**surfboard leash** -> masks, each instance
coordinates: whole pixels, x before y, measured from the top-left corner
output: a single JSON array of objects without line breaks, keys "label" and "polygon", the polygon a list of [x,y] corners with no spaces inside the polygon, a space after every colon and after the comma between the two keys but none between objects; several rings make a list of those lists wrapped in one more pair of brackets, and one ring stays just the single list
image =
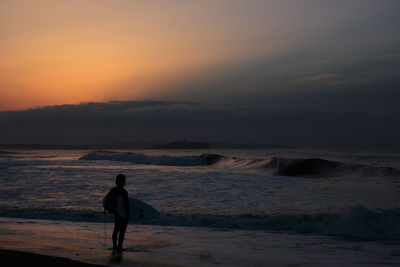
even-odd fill
[{"label": "surfboard leash", "polygon": [[104,225],[104,236],[103,249],[106,249],[106,211],[104,207],[103,219]]}]

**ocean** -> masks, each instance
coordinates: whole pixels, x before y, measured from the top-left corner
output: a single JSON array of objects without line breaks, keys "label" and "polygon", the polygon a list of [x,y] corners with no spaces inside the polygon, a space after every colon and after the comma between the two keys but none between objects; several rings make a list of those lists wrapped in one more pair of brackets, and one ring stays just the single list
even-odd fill
[{"label": "ocean", "polygon": [[264,231],[331,236],[361,240],[400,240],[400,151],[375,150],[289,149],[209,149],[205,150],[111,150],[103,151],[81,150],[30,150],[0,151],[0,217],[11,218],[100,223],[112,221],[112,216],[103,213],[102,198],[114,184],[115,176],[121,172],[127,176],[126,188],[130,196],[144,201],[161,213],[157,219],[136,222],[137,224],[182,227],[196,227],[212,229],[247,230],[255,233]]}]

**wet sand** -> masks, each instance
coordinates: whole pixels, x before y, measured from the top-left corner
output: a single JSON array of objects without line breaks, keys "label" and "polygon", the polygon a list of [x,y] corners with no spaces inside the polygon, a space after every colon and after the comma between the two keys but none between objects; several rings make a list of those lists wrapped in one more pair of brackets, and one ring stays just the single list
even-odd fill
[{"label": "wet sand", "polygon": [[[125,243],[126,252],[115,254],[110,249],[112,224],[107,224],[105,230],[103,223],[76,222],[0,218],[0,248],[5,259],[11,259],[12,266],[29,266],[34,262],[34,266],[94,266],[86,263],[95,264],[99,266],[166,266],[170,267],[181,266],[325,266],[367,266],[400,265],[400,243],[356,240],[346,240],[336,237],[298,234],[292,233],[277,233],[261,231],[239,231],[189,227],[129,225]],[[26,254],[19,251],[31,252]]]}]

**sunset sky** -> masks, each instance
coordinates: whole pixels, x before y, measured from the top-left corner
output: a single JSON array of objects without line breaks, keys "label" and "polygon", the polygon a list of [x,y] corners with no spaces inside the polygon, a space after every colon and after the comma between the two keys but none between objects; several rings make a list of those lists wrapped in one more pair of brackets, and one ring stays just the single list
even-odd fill
[{"label": "sunset sky", "polygon": [[[93,105],[102,110],[100,126],[109,129],[110,114],[105,115],[104,107],[115,106],[124,114],[130,111],[133,118],[150,116],[155,124],[166,120],[158,117],[156,110],[168,110],[172,122],[180,121],[181,112],[194,115],[189,121],[202,120],[189,127],[186,123],[173,126],[165,139],[174,139],[183,135],[198,139],[224,140],[226,124],[245,133],[230,134],[229,141],[286,142],[279,137],[290,127],[297,127],[297,134],[287,143],[312,145],[315,137],[309,135],[309,131],[321,133],[337,131],[351,125],[356,125],[356,136],[342,136],[347,143],[356,141],[363,145],[377,139],[386,140],[384,145],[390,146],[399,132],[398,119],[400,92],[400,2],[396,0],[226,0],[165,0],[153,1],[117,0],[1,0],[0,6],[0,124],[3,129],[0,142],[87,142],[95,129],[86,129],[82,137],[62,137],[60,126],[55,127],[50,118],[55,111],[63,117],[72,117],[59,112],[77,112],[90,107],[90,112],[94,112]],[[131,117],[117,126],[126,129],[126,135],[120,136],[105,134],[94,142],[120,141],[133,138],[142,141],[161,138],[147,126],[139,125],[132,128]],[[33,115],[40,123],[29,127],[30,135],[15,134],[31,124]],[[342,141],[327,142],[319,138],[315,145],[336,145]],[[57,138],[50,139],[45,133],[50,127]],[[245,127],[241,121],[255,121]],[[211,123],[209,114],[218,114]],[[319,123],[329,123],[330,130]],[[79,122],[69,121],[78,128]],[[96,102],[91,104],[78,105],[84,102]],[[133,104],[126,109],[127,102]]]}]

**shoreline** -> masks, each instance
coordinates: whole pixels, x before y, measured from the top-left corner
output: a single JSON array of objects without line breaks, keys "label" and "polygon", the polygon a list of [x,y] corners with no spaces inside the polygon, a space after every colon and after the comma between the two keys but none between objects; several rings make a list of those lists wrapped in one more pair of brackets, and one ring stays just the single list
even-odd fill
[{"label": "shoreline", "polygon": [[[60,264],[76,261],[76,267],[103,266],[152,266],[157,267],[166,266],[170,267],[185,266],[279,266],[363,266],[400,265],[400,246],[398,242],[392,244],[372,241],[346,240],[335,237],[289,233],[278,233],[262,231],[224,230],[188,227],[129,225],[124,245],[127,251],[117,255],[110,250],[112,223],[106,225],[106,240],[104,240],[104,227],[103,223],[57,221],[30,219],[16,219],[0,217],[0,248],[6,256],[28,263],[30,257],[44,263],[37,266],[58,266],[53,264],[45,265],[47,261],[53,263],[59,260]],[[48,254],[61,259],[47,258]]]},{"label": "shoreline", "polygon": [[123,256],[120,254],[115,254],[114,261],[107,264],[102,265],[73,260],[67,257],[59,257],[23,251],[2,249],[0,247],[0,256],[3,262],[11,263],[11,266],[28,266],[51,267],[106,267],[116,265],[126,266],[145,267],[181,267],[180,265],[160,264],[151,263],[147,262],[132,262],[128,265],[122,263]]}]

